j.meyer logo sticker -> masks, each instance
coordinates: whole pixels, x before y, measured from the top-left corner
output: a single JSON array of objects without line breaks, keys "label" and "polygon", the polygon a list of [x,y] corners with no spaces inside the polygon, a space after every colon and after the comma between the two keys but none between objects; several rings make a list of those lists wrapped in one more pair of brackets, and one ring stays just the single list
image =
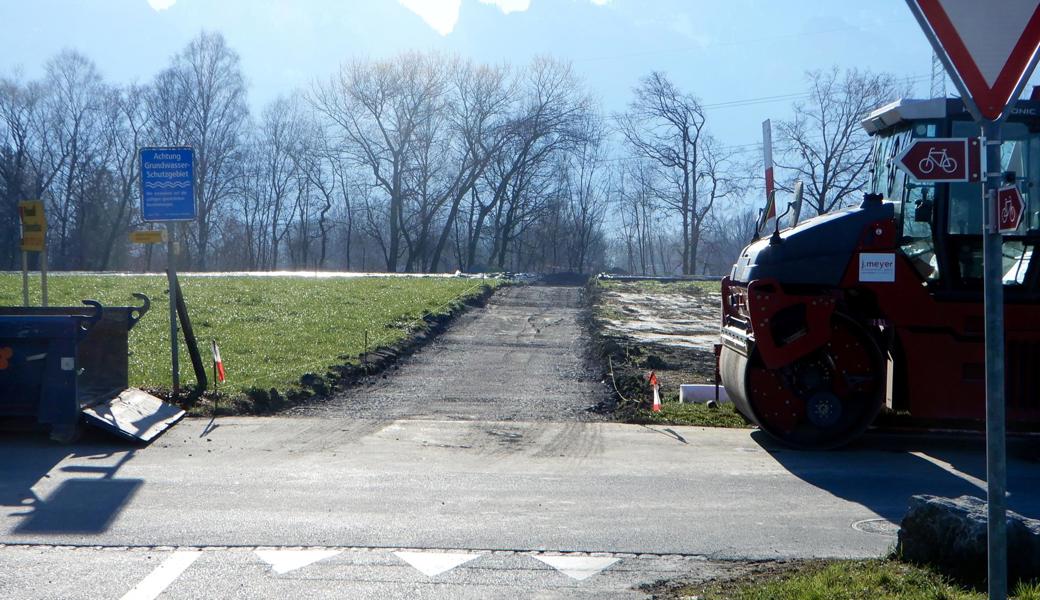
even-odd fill
[{"label": "j.meyer logo sticker", "polygon": [[895,282],[895,253],[861,253],[859,257],[859,282]]}]

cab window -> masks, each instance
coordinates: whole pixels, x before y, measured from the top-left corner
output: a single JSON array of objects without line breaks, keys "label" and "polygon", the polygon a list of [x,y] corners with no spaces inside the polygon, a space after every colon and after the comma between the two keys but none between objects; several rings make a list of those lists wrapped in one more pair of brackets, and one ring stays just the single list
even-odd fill
[{"label": "cab window", "polygon": [[[924,184],[913,182],[901,172],[894,182],[892,198],[897,201],[897,210],[901,211],[897,218],[901,224],[902,234],[900,244],[904,253],[922,278],[929,281],[939,279],[939,266],[937,260],[932,225],[937,190],[933,184]],[[913,128],[912,137],[916,139],[922,138],[937,137],[937,126],[933,123],[918,123]]]},{"label": "cab window", "polygon": [[[981,236],[983,221],[982,185],[978,183],[951,183],[949,187],[948,211],[946,225],[951,242],[951,253],[961,282],[967,284],[981,283],[983,265]],[[1040,133],[1030,131],[1024,123],[1008,122],[1002,128],[1001,160],[1000,172],[1013,172],[1026,206],[1026,211],[1017,234],[1022,236],[1040,228]],[[1034,246],[1022,240],[1005,240],[1003,247],[1004,283],[1009,286],[1024,285]],[[952,137],[969,137],[979,135],[978,126],[971,122],[957,121],[952,124]]]}]

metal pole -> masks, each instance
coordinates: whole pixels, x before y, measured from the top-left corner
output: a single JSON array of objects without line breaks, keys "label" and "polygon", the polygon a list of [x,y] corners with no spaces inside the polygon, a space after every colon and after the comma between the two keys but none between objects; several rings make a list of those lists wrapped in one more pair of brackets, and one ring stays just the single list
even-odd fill
[{"label": "metal pole", "polygon": [[29,289],[28,266],[28,252],[23,250],[22,253],[22,286],[23,306],[28,307],[29,305]]},{"label": "metal pole", "polygon": [[175,261],[174,223],[166,223],[168,236],[167,245],[168,270],[167,268],[169,295],[170,338],[172,373],[172,386],[174,397],[179,393],[179,369],[177,317],[177,293]]},{"label": "metal pole", "polygon": [[42,307],[48,307],[48,288],[47,284],[48,262],[48,257],[46,243],[44,243],[43,248],[40,254],[41,285]]},{"label": "metal pole", "polygon": [[988,591],[990,600],[1007,600],[1006,461],[1005,383],[1004,378],[1005,364],[1002,235],[997,229],[997,191],[1002,183],[1000,139],[1001,127],[999,122],[983,121],[982,134],[986,141],[985,150],[986,191],[983,195],[983,235],[986,389],[988,532]]}]

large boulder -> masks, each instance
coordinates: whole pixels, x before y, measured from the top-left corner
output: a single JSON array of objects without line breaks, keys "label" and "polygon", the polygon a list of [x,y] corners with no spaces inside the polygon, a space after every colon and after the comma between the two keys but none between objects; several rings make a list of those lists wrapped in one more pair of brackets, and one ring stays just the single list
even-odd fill
[{"label": "large boulder", "polygon": [[[957,578],[981,581],[985,578],[987,569],[987,503],[979,498],[965,495],[954,499],[925,495],[911,496],[909,510],[903,518],[898,536],[898,550],[902,558],[910,562],[931,565]],[[1007,516],[1008,538],[1008,568],[1010,581],[1040,579],[1040,521],[1026,518],[1009,510]]]}]

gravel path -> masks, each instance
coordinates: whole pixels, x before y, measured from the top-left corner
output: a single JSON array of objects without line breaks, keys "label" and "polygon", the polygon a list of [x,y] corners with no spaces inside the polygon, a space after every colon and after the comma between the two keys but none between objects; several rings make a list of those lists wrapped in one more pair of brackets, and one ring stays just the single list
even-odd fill
[{"label": "gravel path", "polygon": [[500,289],[483,308],[471,309],[430,344],[385,373],[323,403],[296,408],[291,414],[314,416],[323,415],[388,420],[405,418],[510,421],[596,420],[596,415],[586,410],[604,398],[607,390],[586,363],[585,337],[577,319],[584,306],[584,289],[579,287],[521,286]]}]

